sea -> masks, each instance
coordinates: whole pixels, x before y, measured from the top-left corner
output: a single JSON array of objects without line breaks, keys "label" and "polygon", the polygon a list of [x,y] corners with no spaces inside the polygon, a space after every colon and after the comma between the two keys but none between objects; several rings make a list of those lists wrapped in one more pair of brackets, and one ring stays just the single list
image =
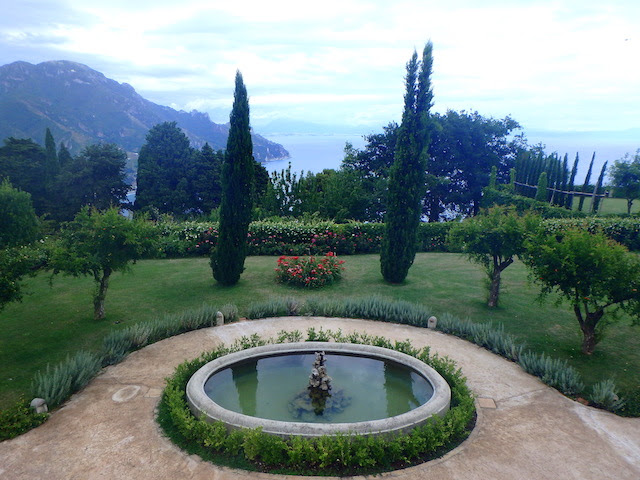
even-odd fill
[{"label": "sea", "polygon": [[[318,173],[325,169],[339,169],[344,156],[344,149],[346,142],[350,142],[355,148],[362,149],[366,143],[364,135],[350,134],[281,134],[277,135],[262,135],[270,140],[282,145],[290,152],[290,158],[266,162],[265,166],[269,172],[280,171],[287,168],[290,162],[292,172],[309,172]],[[592,182],[596,179],[605,160],[609,162],[609,169],[614,160],[622,158],[626,153],[633,155],[640,146],[640,138],[636,139],[607,138],[603,135],[593,136],[569,134],[546,134],[536,133],[527,137],[530,145],[542,143],[546,146],[545,151],[549,154],[555,151],[561,156],[568,154],[570,169],[578,152],[580,159],[577,178],[581,181],[586,174],[591,157],[595,151],[595,158],[592,176]]]},{"label": "sea", "polygon": [[347,142],[360,149],[364,147],[366,143],[363,135],[351,134],[289,134],[287,135],[262,135],[267,139],[283,145],[290,154],[290,158],[278,160],[268,161],[264,165],[269,172],[278,172],[287,168],[290,162],[292,172],[318,173],[326,169],[339,169],[344,156],[344,149]]}]

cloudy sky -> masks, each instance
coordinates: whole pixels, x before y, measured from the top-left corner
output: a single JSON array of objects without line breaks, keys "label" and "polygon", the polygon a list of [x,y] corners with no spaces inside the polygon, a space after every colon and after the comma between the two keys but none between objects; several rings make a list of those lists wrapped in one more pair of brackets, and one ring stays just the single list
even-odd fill
[{"label": "cloudy sky", "polygon": [[390,0],[254,1],[184,0],[110,0],[98,3],[81,0],[18,0],[17,8],[5,9],[0,17],[0,65],[23,59],[32,63],[61,59],[81,62],[118,81],[129,83],[148,100],[181,109],[207,111],[215,122],[228,122],[235,70],[241,70],[251,98],[252,122],[257,128],[275,120],[356,125],[370,131],[401,117],[404,67],[415,47],[419,52],[429,39],[434,43],[434,110],[476,110],[483,115],[502,118],[509,114],[528,131],[614,131],[640,128],[640,2],[636,0],[492,0],[482,1]]}]

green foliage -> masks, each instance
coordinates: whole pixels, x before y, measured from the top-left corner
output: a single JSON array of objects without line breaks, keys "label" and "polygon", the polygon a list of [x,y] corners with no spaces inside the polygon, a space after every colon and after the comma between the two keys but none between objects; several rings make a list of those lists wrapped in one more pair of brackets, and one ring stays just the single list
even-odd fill
[{"label": "green foliage", "polygon": [[0,183],[0,249],[11,246],[23,245],[35,241],[39,233],[39,224],[31,200],[30,194],[19,190],[12,187],[9,181],[6,179]]},{"label": "green foliage", "polygon": [[214,278],[222,285],[230,286],[237,283],[244,268],[244,263],[247,252],[247,236],[252,210],[252,195],[254,180],[254,163],[249,121],[249,106],[247,92],[239,70],[236,74],[233,108],[230,117],[230,130],[223,167],[222,184],[222,197],[218,240],[210,262]]},{"label": "green foliage", "polygon": [[535,200],[541,202],[547,202],[548,193],[547,189],[548,187],[547,172],[542,172],[538,180],[537,185],[536,191]]},{"label": "green foliage", "polygon": [[[101,353],[103,366],[119,363],[128,353],[163,339],[189,331],[216,325],[216,314],[218,310],[213,306],[204,304],[202,307],[177,314],[169,315],[150,321],[136,324],[131,326],[110,332],[103,340]],[[238,313],[236,305],[226,304],[220,308],[225,318],[225,323],[237,320]]]},{"label": "green foliage", "polygon": [[615,161],[610,172],[611,184],[614,189],[614,195],[627,199],[627,214],[630,214],[633,202],[640,197],[640,148],[632,159],[628,154],[623,158]]},{"label": "green foliage", "polygon": [[557,389],[566,395],[576,395],[584,390],[584,385],[578,372],[565,361],[538,354],[534,352],[525,352],[520,355],[518,362],[525,371],[540,378],[546,384]]},{"label": "green foliage", "polygon": [[482,203],[482,208],[489,208],[495,205],[515,208],[519,214],[532,213],[540,216],[545,219],[568,218],[581,218],[586,216],[585,214],[575,211],[569,209],[551,206],[547,201],[540,202],[534,199],[519,195],[514,194],[506,190],[501,190],[485,188],[483,192]]},{"label": "green foliage", "polygon": [[101,367],[101,359],[96,355],[92,353],[83,351],[79,351],[73,356],[67,356],[66,360],[52,367],[48,364],[45,371],[37,373],[33,380],[32,387],[33,396],[45,399],[49,408],[54,408],[59,405],[72,394],[78,391],[88,383],[95,375]]},{"label": "green foliage", "polygon": [[524,349],[524,344],[518,342],[514,336],[505,332],[502,325],[495,327],[490,323],[474,323],[468,319],[462,320],[449,314],[443,314],[438,321],[437,329],[445,333],[451,334],[463,338],[506,358],[513,361],[518,361]]},{"label": "green foliage", "polygon": [[624,406],[625,401],[618,396],[615,383],[610,379],[606,379],[594,385],[592,388],[591,394],[589,398],[592,404],[598,407],[611,411],[616,411],[620,409]]},{"label": "green foliage", "polygon": [[46,413],[37,414],[34,410],[30,408],[29,402],[22,397],[20,400],[0,412],[0,441],[13,438],[29,430],[38,426],[46,421],[49,415]]},{"label": "green foliage", "polygon": [[[385,471],[392,467],[410,465],[414,462],[433,458],[456,445],[468,435],[468,428],[474,417],[475,411],[474,401],[465,379],[452,361],[446,358],[429,355],[428,349],[418,350],[412,347],[409,342],[396,342],[396,349],[413,355],[430,365],[440,373],[450,385],[452,390],[451,408],[443,418],[433,418],[423,426],[413,429],[410,433],[376,437],[352,435],[339,435],[314,438],[294,437],[286,440],[264,433],[260,430],[233,430],[229,433],[221,422],[209,423],[192,415],[186,402],[185,387],[192,374],[205,363],[228,353],[260,344],[271,343],[275,340],[242,339],[229,348],[221,347],[204,355],[198,359],[181,364],[168,380],[159,408],[159,420],[165,431],[175,432],[171,436],[181,447],[194,451],[194,444],[203,449],[207,457],[213,457],[212,451],[230,457],[240,456],[251,462],[250,467],[269,471],[285,469],[289,472],[340,475]],[[363,343],[382,344],[388,348],[395,348],[390,340],[359,334],[355,334]],[[342,338],[341,332],[324,331],[319,334],[311,328],[308,332],[308,341],[320,338]],[[299,339],[299,332],[279,332],[280,340]]]},{"label": "green foliage", "polygon": [[422,200],[425,194],[426,171],[429,141],[429,112],[432,101],[431,81],[432,57],[432,45],[429,41],[424,49],[420,63],[415,52],[407,65],[406,88],[402,121],[398,133],[394,158],[394,162],[389,171],[387,206],[385,217],[385,233],[382,241],[380,259],[382,276],[389,283],[401,283],[406,277],[415,257],[417,240],[417,231],[422,211]]},{"label": "green foliage", "polygon": [[48,178],[46,172],[46,152],[41,146],[29,139],[17,139],[12,137],[4,140],[4,146],[0,147],[0,178],[7,178],[15,188],[30,193],[36,215],[42,215],[48,210],[49,198],[45,180]]},{"label": "green foliage", "polygon": [[131,262],[141,257],[151,247],[150,233],[147,222],[143,220],[131,220],[120,215],[117,208],[111,208],[102,213],[85,207],[62,229],[59,243],[53,249],[49,266],[55,274],[61,272],[75,276],[93,276],[96,284],[96,290],[94,294],[94,316],[96,320],[104,318],[104,302],[111,273],[119,271],[127,271]]},{"label": "green foliage", "polygon": [[605,309],[613,306],[626,311],[636,316],[640,310],[640,258],[631,254],[624,247],[600,233],[592,234],[583,230],[571,229],[556,235],[539,234],[530,241],[524,258],[531,270],[531,278],[542,287],[541,299],[552,292],[556,292],[566,299],[573,307],[583,335],[583,352],[588,355],[593,352],[602,328],[606,323],[602,321]]},{"label": "green foliage", "polygon": [[11,247],[0,249],[0,311],[4,308],[7,303],[14,301],[20,301],[23,296],[22,279],[27,276],[33,276],[37,270],[43,266],[46,261],[46,254],[38,243],[26,246]]},{"label": "green foliage", "polygon": [[127,155],[121,148],[114,144],[99,144],[87,146],[74,158],[65,164],[55,181],[55,190],[59,193],[60,199],[51,209],[55,217],[59,220],[71,220],[83,206],[93,207],[99,210],[105,210],[111,207],[118,207],[125,202],[130,187],[125,180],[125,167],[127,160]]},{"label": "green foliage", "polygon": [[499,207],[494,207],[485,214],[470,218],[453,226],[449,233],[450,242],[457,246],[470,260],[483,266],[487,274],[489,290],[488,306],[493,308],[498,305],[501,277],[501,272],[513,263],[515,257],[520,255],[524,252],[526,236],[539,228],[540,219],[532,216],[520,217],[510,210]]},{"label": "green foliage", "polygon": [[290,257],[281,256],[278,260],[276,270],[276,282],[302,287],[313,288],[319,288],[339,280],[342,275],[344,261],[339,259],[331,252],[330,252],[320,259],[316,259],[314,256],[301,258],[296,256]]},{"label": "green foliage", "polygon": [[141,147],[138,160],[137,188],[135,206],[136,210],[146,209],[153,207],[164,213],[184,214],[190,207],[188,191],[188,170],[194,153],[186,136],[175,122],[164,122],[151,128],[147,134],[145,144]]},{"label": "green foliage", "polygon": [[594,234],[600,233],[631,250],[640,250],[640,219],[636,218],[614,218],[588,217],[586,218],[562,219],[545,220],[543,223],[544,230],[551,235],[561,236],[566,230],[580,230],[587,231]]}]

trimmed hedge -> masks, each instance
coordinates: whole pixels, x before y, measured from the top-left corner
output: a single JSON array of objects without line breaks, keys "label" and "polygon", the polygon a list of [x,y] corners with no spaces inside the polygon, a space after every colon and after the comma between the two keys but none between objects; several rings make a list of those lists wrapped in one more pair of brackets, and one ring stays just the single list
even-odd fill
[{"label": "trimmed hedge", "polygon": [[431,421],[407,433],[382,436],[345,435],[325,436],[314,439],[295,437],[287,440],[255,430],[244,429],[228,431],[222,422],[209,423],[203,419],[195,418],[188,407],[185,390],[189,378],[203,365],[214,359],[232,352],[265,344],[299,340],[303,336],[299,331],[279,333],[278,338],[265,341],[256,336],[242,338],[229,347],[221,347],[194,360],[182,363],[168,380],[159,408],[158,420],[165,431],[177,444],[193,453],[195,444],[203,457],[211,459],[223,454],[229,464],[248,466],[256,470],[305,474],[344,475],[375,473],[391,469],[400,468],[437,457],[456,446],[468,436],[475,414],[474,399],[461,372],[450,359],[430,354],[428,347],[421,350],[413,348],[409,341],[392,342],[385,338],[358,334],[344,335],[339,331],[309,329],[306,341],[331,341],[361,343],[391,348],[413,356],[430,365],[441,374],[450,385],[452,393],[451,408],[444,417],[432,417]]},{"label": "trimmed hedge", "polygon": [[[383,223],[363,223],[355,222],[340,224],[328,221],[309,222],[292,220],[258,221],[250,223],[248,235],[248,255],[320,255],[330,252],[340,255],[379,253],[384,227]],[[161,221],[155,224],[157,238],[153,250],[147,253],[150,258],[201,256],[208,255],[217,242],[217,223],[188,221],[184,222]],[[425,223],[420,225],[418,232],[418,250],[422,252],[437,251],[448,251],[447,236],[450,227],[450,223]]]}]

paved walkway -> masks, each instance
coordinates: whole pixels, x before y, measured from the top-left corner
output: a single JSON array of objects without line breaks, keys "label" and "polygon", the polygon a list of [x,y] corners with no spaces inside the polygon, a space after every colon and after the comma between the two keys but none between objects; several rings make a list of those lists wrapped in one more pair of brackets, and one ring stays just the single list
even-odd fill
[{"label": "paved walkway", "polygon": [[380,475],[384,479],[505,479],[595,479],[640,480],[640,419],[626,419],[573,402],[524,372],[516,365],[462,340],[429,330],[392,324],[358,320],[305,317],[287,317],[255,321],[247,321],[188,333],[159,342],[132,354],[121,364],[107,368],[81,392],[75,395],[43,425],[15,439],[0,443],[0,479],[83,479],[261,479],[300,478],[251,473],[214,466],[182,452],[163,436],[154,420],[154,411],[166,376],[171,374],[176,365],[224,342],[229,343],[240,336],[256,333],[269,338],[282,329],[306,331],[310,326],[364,332],[399,340],[410,339],[416,347],[430,345],[433,352],[451,356],[462,369],[471,388],[481,400],[477,425],[470,438],[443,458],[407,469]]}]

